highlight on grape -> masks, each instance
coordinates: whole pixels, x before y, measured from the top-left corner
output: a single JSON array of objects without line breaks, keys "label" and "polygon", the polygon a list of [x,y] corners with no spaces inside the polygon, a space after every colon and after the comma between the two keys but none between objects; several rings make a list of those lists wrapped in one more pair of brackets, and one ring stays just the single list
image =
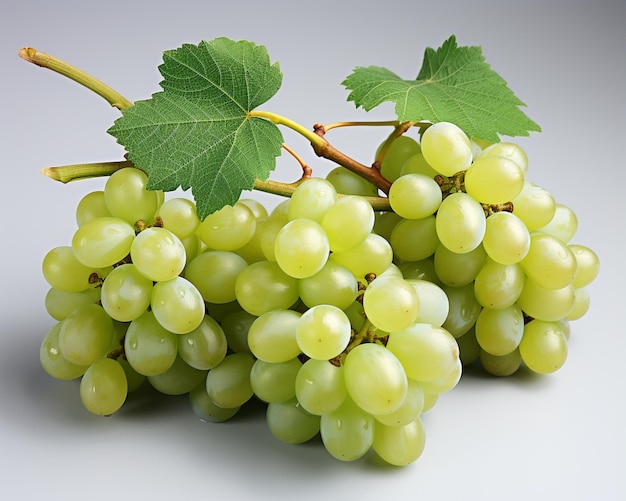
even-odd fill
[{"label": "highlight on grape", "polygon": [[[60,380],[80,379],[79,396],[85,408],[93,414],[109,416],[119,411],[136,390],[147,385],[164,395],[187,395],[191,409],[201,420],[218,423],[232,418],[251,401],[264,403],[268,428],[277,439],[294,445],[318,438],[331,456],[342,461],[355,461],[372,451],[390,465],[408,465],[419,458],[425,446],[423,415],[458,384],[465,367],[477,366],[493,376],[507,377],[522,369],[550,375],[567,360],[570,323],[586,314],[591,303],[588,288],[599,272],[599,258],[591,248],[576,242],[577,220],[574,211],[528,179],[530,159],[515,142],[478,139],[451,121],[390,121],[393,131],[381,141],[370,168],[336,151],[324,137],[333,127],[316,126],[314,133],[287,123],[315,142],[313,148],[336,165],[322,178],[301,162],[301,178],[290,184],[257,181],[253,187],[287,197],[270,210],[256,200],[241,196],[205,214],[196,199],[165,194],[167,190],[150,184],[150,169],[132,159],[114,163],[62,167],[46,173],[60,180],[106,174],[102,189],[85,194],[76,206],[76,228],[65,246],[54,247],[43,258],[42,273],[49,286],[44,307],[54,322],[41,344],[40,362],[48,374]],[[98,88],[102,96],[123,104],[118,94]],[[268,114],[264,120],[285,125],[286,120]]]}]

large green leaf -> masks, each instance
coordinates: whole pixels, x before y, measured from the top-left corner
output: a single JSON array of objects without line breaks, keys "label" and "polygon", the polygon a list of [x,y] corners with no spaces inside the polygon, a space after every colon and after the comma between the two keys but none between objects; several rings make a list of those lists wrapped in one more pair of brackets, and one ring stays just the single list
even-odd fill
[{"label": "large green leaf", "polygon": [[527,136],[530,131],[540,131],[540,127],[523,113],[519,107],[525,105],[514,95],[505,82],[485,61],[480,47],[458,47],[455,36],[451,36],[438,50],[426,49],[421,69],[415,80],[404,80],[388,69],[374,66],[355,68],[342,84],[350,91],[348,99],[368,111],[386,101],[395,102],[395,110],[399,121],[452,122],[462,128],[468,136],[493,141],[499,141],[499,135],[514,136]]},{"label": "large green leaf", "polygon": [[271,64],[266,49],[247,41],[233,41],[222,37],[209,42],[203,41],[198,46],[187,44],[175,50],[164,52],[163,63],[159,69],[164,78],[161,84],[163,91],[154,94],[150,99],[136,102],[134,106],[124,109],[122,115],[108,131],[127,149],[129,160],[148,174],[149,188],[170,191],[180,187],[191,190],[197,205],[198,215],[202,218],[226,205],[232,205],[237,201],[242,191],[252,189],[256,178],[267,179],[274,168],[283,142],[282,134],[274,124],[262,118],[249,116],[249,112],[271,98],[281,86],[282,78],[278,63]]}]

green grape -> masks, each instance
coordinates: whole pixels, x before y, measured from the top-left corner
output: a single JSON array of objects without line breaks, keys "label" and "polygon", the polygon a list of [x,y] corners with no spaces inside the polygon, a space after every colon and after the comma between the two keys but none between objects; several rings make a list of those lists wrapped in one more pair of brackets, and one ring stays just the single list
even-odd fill
[{"label": "green grape", "polygon": [[424,408],[422,412],[422,414],[426,413],[434,407],[438,401],[439,397],[439,394],[436,394],[424,393]]},{"label": "green grape", "polygon": [[101,217],[112,216],[106,205],[103,191],[94,191],[83,196],[77,205],[75,213],[76,222],[79,227],[94,219]]},{"label": "green grape", "polygon": [[512,200],[513,206],[513,213],[523,221],[529,231],[531,232],[547,225],[552,219],[556,211],[556,203],[553,196],[544,189],[529,182],[525,182],[521,192]]},{"label": "green grape", "polygon": [[320,271],[310,277],[298,280],[298,289],[300,298],[306,306],[311,307],[322,304],[329,304],[337,307],[341,309],[345,309],[353,303],[358,293],[358,288],[357,281],[351,271],[345,267],[339,264],[329,260]]},{"label": "green grape", "polygon": [[442,288],[435,284],[429,281],[420,279],[405,279],[415,290],[418,298],[419,306],[418,313],[414,323],[426,323],[439,326],[443,325],[447,318],[450,310],[448,297]]},{"label": "green grape", "polygon": [[352,195],[369,196],[373,197],[378,195],[378,189],[372,184],[364,178],[344,167],[338,166],[333,169],[327,174],[325,179],[331,183],[337,192],[346,195]]},{"label": "green grape", "polygon": [[467,366],[470,365],[480,358],[481,349],[476,338],[475,329],[472,328],[464,334],[456,338],[457,343],[459,347],[460,357],[463,366]]},{"label": "green grape", "polygon": [[585,288],[574,289],[575,298],[574,303],[572,308],[565,318],[569,321],[576,320],[582,318],[586,314],[589,309],[590,305],[590,296],[589,291]]},{"label": "green grape", "polygon": [[181,240],[185,250],[185,266],[198,255],[201,251],[201,247],[202,245],[198,237],[194,233],[193,235],[186,237]]},{"label": "green grape", "polygon": [[281,202],[276,205],[270,213],[268,219],[285,224],[289,221],[289,206],[292,198],[287,198]]},{"label": "green grape", "polygon": [[518,299],[518,304],[526,314],[533,318],[545,321],[557,321],[568,316],[574,306],[576,297],[575,290],[571,284],[561,289],[546,289],[532,279],[526,279],[521,293]]},{"label": "green grape", "polygon": [[209,398],[217,405],[224,408],[240,407],[253,396],[253,392],[250,381],[250,374],[255,361],[251,355],[243,353],[234,353],[226,356],[222,362],[217,366],[209,371],[206,380],[206,388]]},{"label": "green grape", "polygon": [[263,228],[268,223],[268,219],[257,220],[256,223],[255,232],[250,240],[245,245],[234,251],[236,253],[240,256],[248,263],[258,262],[266,259],[266,257],[263,248],[263,237],[264,233]]},{"label": "green grape", "polygon": [[113,333],[113,322],[99,304],[86,304],[79,307],[64,320],[59,335],[59,345],[62,354],[68,361],[78,365],[89,366],[105,356],[111,344]]},{"label": "green grape", "polygon": [[100,217],[82,225],[74,234],[72,240],[72,248],[77,259],[87,267],[104,268],[115,264],[123,260],[130,252],[132,244],[135,238],[135,231],[131,225],[121,219],[113,217]]},{"label": "green grape", "polygon": [[196,206],[194,202],[188,199],[179,197],[169,199],[162,204],[158,210],[158,216],[161,220],[164,228],[175,234],[178,238],[182,240],[194,234],[200,223],[196,210]]},{"label": "green grape", "polygon": [[321,225],[311,219],[297,218],[292,220],[282,227],[276,236],[275,245],[275,254],[276,262],[285,273],[294,278],[304,278],[314,275],[323,267],[327,260],[330,249],[328,239]]},{"label": "green grape", "polygon": [[551,235],[564,243],[568,243],[574,236],[578,228],[578,219],[574,212],[568,207],[562,204],[556,203],[555,212],[553,218],[544,226],[538,229],[538,231]]},{"label": "green grape", "polygon": [[71,247],[67,246],[60,246],[52,249],[46,253],[42,262],[42,271],[44,278],[51,287],[67,292],[80,292],[90,288],[94,288],[99,282],[91,279],[98,276],[104,271],[105,275],[109,271],[101,270],[97,267],[93,267],[85,265],[78,261]]},{"label": "green grape", "polygon": [[494,310],[495,309],[484,308],[478,316],[475,327],[475,333],[477,341],[483,350],[492,355],[497,356],[501,356],[509,354],[518,347],[524,332],[524,319],[522,310],[516,303],[506,308]]},{"label": "green grape", "polygon": [[288,219],[291,220],[303,218],[312,220],[320,224],[329,207],[333,205],[338,199],[336,190],[330,182],[321,178],[310,178],[298,186],[292,195],[288,207]]},{"label": "green grape", "polygon": [[233,251],[242,247],[251,239],[255,232],[256,228],[256,219],[254,214],[248,206],[241,202],[237,202],[232,206],[228,205],[206,217],[197,228],[196,233],[202,241],[209,248],[214,250]]},{"label": "green grape", "polygon": [[554,372],[564,365],[568,352],[567,340],[558,323],[552,322],[547,322],[536,319],[526,324],[523,337],[519,347],[519,351],[522,359],[526,366],[533,371],[542,374],[548,374]]},{"label": "green grape", "polygon": [[232,418],[240,409],[240,407],[235,407],[226,409],[215,404],[208,395],[205,383],[203,381],[189,392],[189,400],[193,412],[204,421],[214,423],[224,422]]},{"label": "green grape", "polygon": [[419,219],[404,219],[398,222],[394,227],[390,236],[390,242],[395,256],[404,261],[419,261],[427,258],[433,255],[439,245],[439,240],[436,227],[436,217],[432,215]]},{"label": "green grape", "polygon": [[442,201],[442,194],[440,186],[433,179],[421,174],[405,174],[397,179],[392,185],[389,192],[389,202],[394,212],[406,219],[422,219],[435,213]]},{"label": "green grape", "polygon": [[257,221],[266,220],[269,216],[268,211],[262,203],[254,199],[242,198],[238,201],[247,206],[253,213]]},{"label": "green grape", "polygon": [[420,308],[419,299],[414,287],[404,279],[395,277],[379,277],[369,284],[363,296],[363,304],[366,316],[377,329],[388,332],[405,329],[415,322]]},{"label": "green grape", "polygon": [[420,383],[424,392],[430,394],[441,394],[452,390],[458,383],[462,377],[463,365],[460,359],[457,359],[452,368],[448,373],[434,380],[428,381],[421,381]]},{"label": "green grape", "polygon": [[509,142],[502,141],[488,146],[483,149],[479,156],[479,158],[490,156],[494,156],[503,157],[516,163],[520,168],[524,176],[525,176],[528,170],[528,159],[525,151],[517,144]]},{"label": "green grape", "polygon": [[341,252],[335,252],[331,254],[329,259],[349,269],[357,279],[362,279],[366,275],[371,273],[378,275],[382,273],[392,264],[393,258],[393,251],[391,246],[387,240],[380,236],[372,233],[366,237],[364,241],[349,250]]},{"label": "green grape", "polygon": [[439,173],[432,168],[426,161],[421,151],[413,155],[408,158],[404,163],[400,171],[400,176],[411,174],[417,174],[424,175],[432,179],[436,177]]},{"label": "green grape", "polygon": [[436,228],[439,239],[449,250],[458,253],[466,253],[472,251],[481,244],[485,233],[486,225],[486,219],[482,206],[468,194],[460,192],[447,196],[441,203],[436,216]]},{"label": "green grape", "polygon": [[576,274],[572,283],[575,288],[581,288],[587,286],[595,280],[599,272],[600,264],[598,255],[591,249],[585,246],[577,244],[570,244],[569,248],[573,253],[576,259],[577,265],[577,269]]},{"label": "green grape", "polygon": [[199,326],[191,332],[184,334],[178,335],[178,355],[189,365],[199,370],[207,370],[211,369],[217,365],[223,360],[227,353],[228,346],[226,336],[221,326],[212,317],[205,315]]},{"label": "green grape", "polygon": [[139,317],[147,310],[150,305],[153,282],[141,273],[134,264],[124,264],[117,267],[106,277],[101,289],[101,304],[105,311],[111,318],[123,322],[129,322]]},{"label": "green grape", "polygon": [[206,250],[191,260],[184,270],[184,277],[195,286],[206,302],[221,304],[232,302],[236,299],[235,284],[239,273],[247,267],[247,262],[235,252]]},{"label": "green grape", "polygon": [[477,276],[474,282],[474,293],[478,302],[484,307],[488,308],[497,309],[507,308],[516,302],[522,292],[525,281],[523,270],[519,264],[503,265],[489,259]]},{"label": "green grape", "polygon": [[[385,153],[380,166],[382,176],[393,183],[400,175],[400,171],[407,160],[414,155],[421,152],[420,145],[413,138],[403,135],[394,139]],[[376,157],[378,157],[381,149],[386,143],[382,143],[377,150]]]},{"label": "green grape", "polygon": [[424,404],[424,392],[420,383],[412,379],[407,378],[407,392],[403,401],[397,409],[390,414],[374,415],[377,421],[388,426],[404,426],[417,419],[421,415]]},{"label": "green grape", "polygon": [[152,281],[168,281],[179,275],[185,266],[186,260],[185,248],[178,237],[165,228],[151,227],[140,232],[133,241],[130,250],[131,259],[137,270]]},{"label": "green grape", "polygon": [[408,328],[400,331],[390,333],[386,348],[396,356],[404,368],[408,377],[421,382],[432,381],[446,376],[453,370],[459,359],[459,352],[457,343],[451,334],[443,328],[427,324],[414,324]]},{"label": "green grape", "polygon": [[303,410],[298,401],[295,398],[288,401],[271,403],[267,406],[266,415],[266,419],[269,429],[273,436],[283,442],[291,444],[298,444],[307,442],[317,435],[320,429],[320,417],[310,414]]},{"label": "green grape", "polygon": [[252,389],[257,398],[267,403],[280,403],[285,402],[295,397],[295,382],[298,372],[302,365],[299,359],[294,358],[288,361],[279,363],[271,363],[260,360],[256,360],[250,372],[250,381]]},{"label": "green grape", "polygon": [[48,374],[57,379],[64,380],[68,380],[75,379],[83,375],[87,369],[87,366],[75,364],[69,361],[62,355],[59,343],[59,337],[63,322],[61,321],[55,324],[47,333],[44,337],[40,346],[40,362],[42,367]]},{"label": "green grape", "polygon": [[393,353],[381,345],[373,343],[362,343],[349,351],[343,363],[345,384],[350,397],[361,409],[373,415],[382,415],[389,414],[397,410],[404,401],[408,391],[408,381],[403,366]]},{"label": "green grape", "polygon": [[178,341],[177,335],[167,330],[161,326],[151,311],[146,311],[141,317],[132,321],[128,327],[124,340],[124,349],[125,355],[131,367],[140,374],[147,376],[155,376],[163,373],[171,367],[177,357]]},{"label": "green grape", "polygon": [[379,212],[375,213],[375,222],[373,227],[372,232],[381,236],[386,240],[390,241],[392,231],[396,224],[403,220],[399,215],[392,211],[387,211],[383,212]]},{"label": "green grape", "polygon": [[375,424],[373,448],[379,457],[388,463],[397,466],[405,466],[417,460],[421,455],[425,446],[425,434],[423,425],[419,416],[416,420],[402,426],[388,426],[379,422]]},{"label": "green grape", "polygon": [[235,284],[236,299],[244,310],[254,315],[259,316],[269,311],[279,309],[288,309],[298,301],[298,289],[297,280],[282,271],[276,262],[266,261],[261,261],[250,265],[240,272]]},{"label": "green grape", "polygon": [[188,333],[197,328],[203,320],[205,313],[205,304],[201,294],[195,286],[183,277],[179,276],[171,280],[156,283],[153,288],[151,298],[151,307],[154,314],[159,323],[168,330],[177,334],[183,334]]},{"label": "green grape", "polygon": [[519,348],[518,348],[507,354],[497,356],[480,349],[479,359],[482,367],[491,375],[503,377],[509,376],[517,372],[521,365],[522,361]]},{"label": "green grape", "polygon": [[457,126],[448,122],[439,122],[427,128],[422,135],[421,142],[422,152],[427,163],[435,170],[445,176],[451,176],[458,172],[468,169],[472,161],[472,147],[469,139],[463,131]]},{"label": "green grape", "polygon": [[207,371],[196,369],[188,365],[179,355],[167,371],[157,375],[147,377],[148,381],[153,388],[166,395],[182,395],[190,392],[207,377]]},{"label": "green grape", "polygon": [[324,360],[308,359],[300,368],[295,380],[295,390],[297,399],[307,412],[320,416],[334,411],[342,404],[346,397],[347,391],[345,383],[343,367],[334,365]]},{"label": "green grape", "polygon": [[286,362],[298,356],[301,352],[296,339],[296,330],[301,314],[297,311],[280,309],[266,312],[254,320],[249,327],[248,334],[248,344],[251,352],[256,358],[269,363],[277,363]]},{"label": "green grape", "polygon": [[217,304],[219,303],[205,303],[206,307],[206,313],[219,323],[223,322],[224,318],[232,313],[244,311],[236,300],[228,303]]},{"label": "green grape", "polygon": [[487,254],[493,260],[501,264],[514,264],[520,262],[528,253],[531,241],[530,234],[523,221],[514,214],[506,211],[494,213],[487,218],[485,233],[483,240],[483,246]]},{"label": "green grape", "polygon": [[118,362],[112,359],[107,358],[103,358],[93,363],[87,370],[80,381],[80,394],[81,402],[88,411],[94,414],[101,415],[111,415],[122,407],[127,397],[128,390],[128,386],[124,370]]},{"label": "green grape", "polygon": [[373,229],[375,219],[375,215],[371,205],[364,199],[358,196],[353,195],[349,195],[341,198],[335,203],[328,208],[321,222],[322,227],[327,236],[330,248],[334,252],[340,252],[350,249],[363,241]]},{"label": "green grape", "polygon": [[326,450],[335,458],[344,461],[354,461],[365,455],[372,446],[374,435],[374,418],[356,405],[348,396],[337,409],[321,416],[320,425],[320,434]]},{"label": "green grape", "polygon": [[477,159],[467,169],[464,178],[466,192],[476,200],[482,203],[493,204],[500,204],[511,201],[521,192],[524,185],[524,175],[520,166],[515,162],[504,157],[496,156],[484,156]]},{"label": "green grape", "polygon": [[482,308],[481,304],[478,301],[474,292],[474,283],[470,283],[466,285],[457,287],[441,286],[446,293],[449,303],[449,313],[442,327],[452,334],[456,338],[460,337],[470,330],[474,324]]},{"label": "green grape", "polygon": [[445,285],[456,287],[464,286],[473,282],[487,260],[487,254],[482,244],[469,252],[461,254],[451,251],[445,246],[440,244],[435,251],[434,256],[434,270],[438,279]]},{"label": "green grape", "polygon": [[97,303],[100,299],[101,288],[92,288],[77,292],[68,292],[51,286],[46,295],[44,302],[47,313],[56,320],[62,320],[66,318],[77,308],[84,304],[88,304]]},{"label": "green grape", "polygon": [[248,335],[249,329],[252,324],[258,317],[251,314],[243,310],[239,310],[230,313],[225,316],[221,322],[221,326],[226,336],[228,346],[232,351],[237,352],[251,353],[248,343]]},{"label": "green grape", "polygon": [[533,233],[530,238],[530,247],[527,255],[520,263],[525,274],[541,286],[550,289],[560,289],[572,283],[576,274],[577,264],[576,257],[567,245],[552,235],[540,233]]},{"label": "green grape", "polygon": [[161,199],[157,191],[147,190],[148,177],[142,170],[134,168],[123,168],[113,173],[108,179],[104,188],[104,196],[107,208],[113,216],[121,219],[132,225],[139,221],[150,224],[154,221]]},{"label": "green grape", "polygon": [[329,360],[341,354],[348,345],[351,335],[351,326],[348,316],[340,309],[331,305],[318,305],[309,309],[297,320],[295,338],[300,350],[308,357],[319,360]]}]

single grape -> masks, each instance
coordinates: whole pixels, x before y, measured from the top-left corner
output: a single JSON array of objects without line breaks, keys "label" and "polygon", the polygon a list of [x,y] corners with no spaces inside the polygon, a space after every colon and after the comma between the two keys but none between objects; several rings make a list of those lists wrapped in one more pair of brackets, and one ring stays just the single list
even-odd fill
[{"label": "single grape", "polygon": [[235,284],[240,272],[244,270],[248,264],[243,258],[234,252],[206,250],[191,260],[184,270],[184,277],[195,286],[206,302],[221,304],[228,303],[236,299]]},{"label": "single grape", "polygon": [[89,366],[105,356],[111,345],[113,334],[113,326],[111,318],[105,312],[102,307],[96,304],[86,304],[79,307],[63,321],[59,335],[59,345],[61,352],[65,359],[77,365]]},{"label": "single grape", "polygon": [[548,374],[554,372],[564,365],[568,352],[567,340],[558,323],[548,322],[536,319],[526,324],[523,337],[519,347],[520,354],[523,361],[532,371],[542,374]]},{"label": "single grape", "polygon": [[322,227],[327,236],[330,248],[334,252],[338,252],[350,249],[363,241],[373,229],[375,219],[375,215],[371,205],[365,199],[352,195],[341,197],[336,203],[335,203],[328,208],[321,222]]},{"label": "single grape", "polygon": [[228,346],[226,336],[221,326],[212,317],[205,315],[199,326],[191,332],[184,334],[178,335],[178,355],[189,365],[199,370],[207,370],[211,369],[217,365],[223,360],[227,353]]},{"label": "single grape", "polygon": [[479,358],[481,365],[489,374],[502,377],[509,376],[517,372],[521,365],[522,359],[518,348],[513,351],[505,355],[495,356],[483,350],[480,350]]},{"label": "single grape", "polygon": [[389,202],[394,212],[406,219],[422,219],[435,213],[442,201],[442,195],[440,186],[433,179],[421,174],[405,174],[397,179],[392,185],[389,192]]},{"label": "single grape", "polygon": [[578,226],[578,220],[576,215],[572,209],[562,204],[557,203],[555,207],[555,212],[553,218],[544,226],[538,229],[538,231],[551,235],[564,243],[569,243],[576,233]]},{"label": "single grape", "polygon": [[311,307],[322,304],[329,304],[344,309],[351,305],[357,297],[358,291],[357,280],[349,269],[333,261],[329,260],[320,271],[309,277],[298,280],[298,290],[301,299],[306,306]]},{"label": "single grape", "polygon": [[325,213],[337,200],[337,192],[332,184],[325,179],[319,178],[310,178],[298,186],[292,195],[287,210],[289,220],[300,219],[300,218],[309,219],[318,223],[321,223]]},{"label": "single grape", "polygon": [[282,227],[276,236],[274,253],[277,263],[284,272],[293,278],[304,278],[309,277],[321,270],[327,260],[330,249],[328,239],[321,225],[312,220],[303,218],[295,218]]},{"label": "single grape", "polygon": [[380,345],[373,343],[362,343],[349,351],[343,364],[346,387],[350,398],[363,410],[373,415],[382,415],[389,414],[397,410],[406,398],[408,385],[407,376],[402,365],[392,352]]},{"label": "single grape", "polygon": [[433,255],[440,243],[436,227],[436,218],[433,214],[420,219],[404,219],[398,222],[394,227],[390,236],[390,242],[395,256],[403,261],[419,261],[427,258]]},{"label": "single grape", "polygon": [[374,185],[361,176],[342,166],[338,166],[333,169],[327,174],[325,179],[331,183],[337,192],[346,195],[377,196],[378,190]]},{"label": "single grape", "polygon": [[503,211],[494,213],[487,218],[485,233],[483,240],[483,247],[491,259],[501,264],[514,264],[519,262],[526,257],[530,248],[531,241],[530,234],[523,221],[514,214],[510,212]]},{"label": "single grape", "polygon": [[506,308],[496,310],[487,308],[483,309],[476,320],[475,331],[476,338],[482,349],[488,353],[495,356],[501,356],[506,355],[517,349],[524,333],[524,319],[522,310],[516,303]]},{"label": "single grape", "polygon": [[378,275],[384,272],[393,262],[393,249],[387,240],[377,234],[371,233],[365,240],[356,246],[346,251],[340,252],[332,252],[329,259],[349,269],[358,280],[362,280],[366,275],[371,273]]},{"label": "single grape", "polygon": [[460,192],[447,196],[441,203],[436,216],[436,229],[440,242],[450,250],[457,253],[467,253],[478,247],[482,243],[486,228],[486,219],[482,206],[468,194]]},{"label": "single grape", "polygon": [[591,300],[589,291],[585,288],[578,288],[574,290],[575,297],[573,306],[565,318],[567,321],[571,321],[576,320],[582,318],[586,314],[589,309]]},{"label": "single grape", "polygon": [[298,444],[307,442],[317,435],[320,429],[320,417],[307,413],[301,406],[297,400],[294,398],[288,401],[277,403],[271,403],[267,406],[266,415],[266,419],[270,432],[278,439],[283,442],[291,444]]},{"label": "single grape", "polygon": [[574,287],[569,285],[561,289],[547,289],[531,279],[526,279],[522,290],[517,302],[522,309],[528,316],[545,321],[557,321],[568,316],[574,307],[576,296]]},{"label": "single grape", "polygon": [[188,199],[179,197],[172,198],[164,202],[160,207],[158,211],[158,216],[161,220],[164,228],[176,235],[181,240],[194,234],[200,223],[196,210],[196,206],[194,202]]},{"label": "single grape", "polygon": [[83,196],[77,205],[75,213],[76,221],[79,227],[96,218],[100,217],[111,216],[111,214],[106,205],[103,191],[94,191]]},{"label": "single grape", "polygon": [[575,288],[581,288],[586,286],[595,280],[599,272],[600,262],[598,255],[591,248],[578,244],[572,244],[568,246],[576,258],[577,266],[576,274],[572,283]]},{"label": "single grape", "polygon": [[151,311],[146,311],[143,315],[129,324],[124,340],[124,350],[126,358],[133,369],[140,374],[147,376],[153,376],[161,374],[168,370],[173,364],[177,356],[178,348],[178,336],[161,326]]},{"label": "single grape", "polygon": [[183,334],[191,332],[200,325],[205,315],[205,304],[201,294],[195,286],[183,277],[177,276],[176,278],[163,282],[156,283],[152,289],[151,302],[151,309],[159,323],[168,330],[177,334]]},{"label": "single grape", "polygon": [[111,318],[123,322],[129,322],[139,317],[147,310],[150,305],[153,284],[151,280],[141,273],[134,264],[124,264],[117,267],[106,277],[101,289],[101,304],[105,311]]},{"label": "single grape", "polygon": [[46,253],[42,262],[42,271],[44,278],[51,287],[67,292],[80,292],[95,287],[100,283],[96,280],[91,280],[94,277],[98,278],[103,271],[106,274],[110,270],[101,270],[97,267],[85,265],[77,259],[71,247],[67,246],[60,246],[52,249]]},{"label": "single grape", "polygon": [[556,203],[554,197],[544,189],[529,182],[525,182],[521,192],[512,200],[513,206],[513,213],[523,221],[527,228],[531,232],[547,225],[552,219],[556,211]]},{"label": "single grape", "polygon": [[107,358],[103,358],[91,364],[83,376],[80,383],[80,395],[81,401],[86,409],[94,414],[101,415],[111,415],[122,407],[127,397],[128,389],[128,385],[124,370],[118,362],[112,359]]},{"label": "single grape", "polygon": [[443,286],[442,287],[448,297],[449,305],[449,313],[442,327],[452,334],[456,339],[469,331],[474,324],[482,308],[476,297],[474,290],[475,283],[470,283],[466,285],[457,287]]},{"label": "single grape", "polygon": [[255,361],[253,357],[248,354],[242,353],[234,353],[226,356],[220,364],[209,371],[206,380],[206,387],[208,395],[213,402],[220,407],[227,408],[239,407],[249,400],[252,396],[253,392],[250,381],[250,374]]},{"label": "single grape", "polygon": [[496,156],[484,156],[475,160],[467,169],[464,178],[466,192],[476,200],[482,203],[493,204],[500,204],[511,201],[521,192],[524,184],[524,175],[520,166],[515,162],[504,157]]},{"label": "single grape", "polygon": [[[420,146],[414,138],[405,135],[394,138],[384,155],[381,164],[381,174],[387,179],[392,182],[396,180],[400,175],[401,169],[409,158],[421,152]],[[377,149],[376,155],[377,159],[381,150],[387,143],[383,142]]]},{"label": "single grape", "polygon": [[341,354],[348,344],[351,336],[351,324],[345,313],[337,307],[330,305],[318,305],[307,310],[298,320],[296,324],[296,342],[302,352],[311,358],[319,360],[329,360]]},{"label": "single grape", "polygon": [[415,322],[420,308],[419,300],[414,287],[404,279],[395,277],[379,277],[368,285],[363,296],[363,304],[365,313],[374,326],[383,331],[390,332],[405,329]]},{"label": "single grape", "polygon": [[425,159],[432,168],[445,176],[451,176],[458,172],[465,170],[469,167],[472,161],[472,149],[470,141],[466,134],[457,125],[447,122],[440,122],[432,125],[426,129],[422,135],[421,142],[421,149]]},{"label": "single grape", "polygon": [[147,379],[151,386],[161,393],[168,395],[182,395],[190,392],[207,377],[207,371],[194,368],[189,365],[178,355],[173,364],[163,373],[153,376],[148,376]]},{"label": "single grape", "polygon": [[411,174],[417,174],[424,175],[432,179],[436,177],[439,173],[432,168],[425,159],[421,151],[409,157],[404,163],[400,171],[400,176]]},{"label": "single grape", "polygon": [[148,224],[153,223],[160,204],[161,198],[158,192],[147,189],[148,178],[145,172],[136,168],[123,168],[110,175],[104,187],[104,197],[107,208],[112,215],[123,220],[132,225],[139,221],[143,221]]},{"label": "single grape", "polygon": [[[249,329],[252,324],[258,317],[243,310],[239,310],[228,313],[222,320],[221,325],[227,340],[228,347],[235,352],[240,352],[251,353],[248,343],[248,335]],[[209,312],[212,316],[213,314]]]},{"label": "single grape", "polygon": [[251,239],[255,232],[256,226],[256,219],[254,214],[248,206],[241,202],[237,202],[232,206],[228,205],[206,217],[198,226],[196,232],[204,244],[211,249],[216,250],[232,251],[241,248]]},{"label": "single grape", "polygon": [[325,360],[308,359],[300,368],[296,377],[295,384],[296,397],[306,411],[312,414],[321,415],[327,414],[337,409],[345,400],[347,393],[344,376],[344,369],[340,366],[336,366]]},{"label": "single grape", "polygon": [[365,455],[371,448],[374,437],[374,418],[359,407],[348,397],[336,410],[321,416],[320,425],[320,434],[326,450],[335,458],[344,461],[353,461]]},{"label": "single grape", "polygon": [[189,392],[189,399],[192,410],[199,418],[207,422],[216,423],[227,421],[239,412],[240,407],[235,407],[226,409],[215,404],[208,395],[205,383],[202,382]]},{"label": "single grape", "polygon": [[44,302],[47,313],[56,320],[62,320],[66,318],[78,307],[86,304],[99,303],[101,294],[101,288],[91,288],[78,292],[68,292],[51,286],[46,295]]},{"label": "single grape", "polygon": [[158,227],[150,227],[140,232],[133,241],[130,250],[131,259],[138,271],[152,281],[166,281],[174,279],[182,272],[186,262],[185,248],[179,238],[167,229]]},{"label": "single grape", "polygon": [[297,311],[280,309],[266,312],[254,320],[249,327],[248,334],[248,344],[251,352],[256,358],[269,363],[277,363],[286,362],[298,356],[302,352],[296,340],[296,330],[301,314]]},{"label": "single grape", "polygon": [[115,264],[123,260],[130,252],[132,244],[135,238],[135,231],[131,225],[120,218],[112,217],[101,217],[92,220],[78,228],[72,238],[72,246],[76,259],[86,266],[97,268],[104,268]]},{"label": "single grape", "polygon": [[373,448],[380,458],[388,463],[398,466],[405,466],[417,460],[421,455],[425,446],[425,433],[421,418],[415,420],[402,426],[388,426],[379,422],[375,423],[375,428],[373,444]]},{"label": "single grape", "polygon": [[250,372],[250,381],[252,389],[257,398],[267,403],[283,403],[295,397],[295,381],[302,364],[299,359],[294,358],[288,361],[279,363],[271,363],[260,360],[256,360]]},{"label": "single grape", "polygon": [[480,154],[479,158],[490,156],[494,156],[503,157],[516,163],[520,168],[524,176],[525,176],[528,170],[528,160],[526,152],[518,145],[511,142],[502,141],[490,145],[484,148]]},{"label": "single grape", "polygon": [[240,272],[236,280],[235,287],[236,298],[243,309],[255,316],[259,316],[266,312],[278,309],[288,309],[298,301],[298,281],[284,272],[276,262],[266,261],[261,261],[250,265]]},{"label": "single grape", "polygon": [[560,289],[572,283],[576,275],[577,265],[576,257],[567,245],[554,236],[537,232],[532,234],[530,240],[530,247],[526,257],[519,263],[527,276],[543,287],[550,289]]},{"label": "single grape", "polygon": [[523,271],[519,264],[503,265],[489,259],[485,264],[477,276],[474,282],[474,293],[478,302],[484,307],[488,308],[497,309],[506,308],[515,303],[521,294],[525,283],[525,279]]},{"label": "single grape", "polygon": [[469,252],[461,254],[452,251],[440,243],[435,251],[433,258],[434,270],[438,279],[445,285],[456,287],[464,286],[473,282],[487,260],[487,254],[482,245]]}]

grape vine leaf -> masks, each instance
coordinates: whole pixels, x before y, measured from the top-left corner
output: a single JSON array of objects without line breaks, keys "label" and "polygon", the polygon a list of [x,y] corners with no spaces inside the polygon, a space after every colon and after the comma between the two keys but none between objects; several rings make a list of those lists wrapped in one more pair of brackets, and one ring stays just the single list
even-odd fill
[{"label": "grape vine leaf", "polygon": [[376,66],[358,67],[341,83],[350,93],[347,99],[367,111],[387,101],[395,102],[395,110],[399,121],[428,121],[433,123],[445,121],[455,123],[470,137],[496,142],[500,140],[498,135],[515,136],[528,136],[530,131],[541,131],[540,127],[520,110],[519,106],[526,106],[512,92],[503,78],[486,63],[480,46],[457,46],[456,38],[453,34],[436,50],[429,48],[425,50],[423,63],[416,80],[404,80],[388,69]]},{"label": "grape vine leaf", "polygon": [[128,159],[148,174],[148,188],[172,191],[180,187],[184,190],[191,189],[201,219],[226,205],[234,205],[242,191],[252,189],[257,178],[266,180],[276,164],[276,158],[281,152],[283,137],[277,126],[264,118],[249,116],[249,112],[270,99],[280,88],[282,76],[278,63],[271,64],[266,48],[247,41],[234,41],[224,37],[196,45],[184,44],[180,48],[163,52],[163,63],[158,67],[163,79],[160,84],[163,90],[122,110],[122,114],[108,131],[126,149]]}]

